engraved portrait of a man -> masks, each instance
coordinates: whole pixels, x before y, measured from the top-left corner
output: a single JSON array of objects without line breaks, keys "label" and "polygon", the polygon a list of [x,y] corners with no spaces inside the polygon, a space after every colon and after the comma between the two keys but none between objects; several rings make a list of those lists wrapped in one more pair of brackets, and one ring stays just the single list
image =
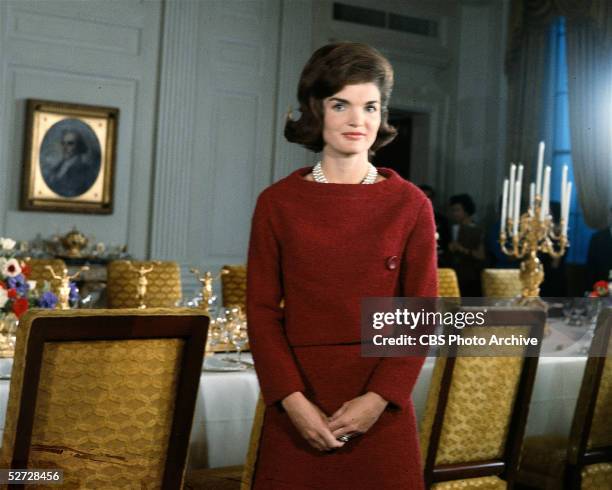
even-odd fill
[{"label": "engraved portrait of a man", "polygon": [[42,177],[49,188],[58,195],[64,197],[76,197],[82,195],[94,185],[100,171],[101,155],[99,142],[93,130],[85,123],[76,119],[64,119],[51,127],[45,135],[41,144],[40,159],[40,165]]}]

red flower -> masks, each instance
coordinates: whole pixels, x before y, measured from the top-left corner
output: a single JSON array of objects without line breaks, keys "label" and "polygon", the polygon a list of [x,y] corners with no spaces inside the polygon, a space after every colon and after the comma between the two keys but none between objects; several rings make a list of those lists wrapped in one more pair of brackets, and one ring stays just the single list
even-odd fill
[{"label": "red flower", "polygon": [[600,297],[609,295],[608,294],[608,282],[604,280],[601,280],[596,282],[593,286],[593,291]]},{"label": "red flower", "polygon": [[12,289],[8,289],[7,294],[10,299],[14,299],[17,298],[18,294],[16,289],[14,288],[10,288]]},{"label": "red flower", "polygon": [[25,298],[19,298],[14,302],[12,307],[13,311],[18,318],[20,318],[22,314],[26,312],[27,311],[29,307],[29,303],[27,299]]},{"label": "red flower", "polygon": [[30,274],[31,274],[32,270],[30,265],[24,262],[22,262],[21,264],[21,268],[22,274],[27,278],[25,279],[29,278]]}]

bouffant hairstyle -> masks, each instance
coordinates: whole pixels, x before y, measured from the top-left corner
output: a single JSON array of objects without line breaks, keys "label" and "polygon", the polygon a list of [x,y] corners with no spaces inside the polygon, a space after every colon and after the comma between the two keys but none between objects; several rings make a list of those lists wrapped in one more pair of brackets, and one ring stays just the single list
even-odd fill
[{"label": "bouffant hairstyle", "polygon": [[301,115],[300,119],[294,122],[288,113],[284,134],[288,141],[300,144],[315,152],[321,152],[324,146],[323,133],[323,100],[337,93],[347,85],[365,83],[374,83],[378,87],[381,97],[381,122],[376,139],[370,150],[370,154],[390,142],[396,136],[397,130],[388,124],[388,104],[393,84],[393,70],[388,60],[375,49],[365,44],[352,42],[339,42],[324,46],[316,50],[306,64],[302,72],[298,86],[298,98]]},{"label": "bouffant hairstyle", "polygon": [[470,216],[474,215],[476,211],[476,206],[473,200],[469,194],[459,194],[451,197],[449,201],[450,205],[458,204],[462,206],[465,212]]}]

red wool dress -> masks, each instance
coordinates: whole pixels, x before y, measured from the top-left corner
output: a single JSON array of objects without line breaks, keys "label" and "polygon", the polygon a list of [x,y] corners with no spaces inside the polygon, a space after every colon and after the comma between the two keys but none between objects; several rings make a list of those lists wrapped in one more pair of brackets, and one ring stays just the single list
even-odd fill
[{"label": "red wool dress", "polygon": [[[266,408],[254,483],[254,489],[294,490],[423,489],[417,429],[411,394],[425,357],[369,358],[360,356],[360,298],[382,296],[433,297],[437,295],[435,224],[430,202],[420,190],[390,169],[378,169],[386,180],[373,184],[323,184],[303,179],[312,169],[306,166],[264,190],[259,197],[253,217],[248,258],[247,311],[250,343]],[[391,403],[368,432],[346,443],[344,447],[331,452],[321,452],[311,447],[297,431],[279,402],[295,391],[302,392],[329,416],[345,402],[372,390]],[[284,297],[285,309],[278,307]]]}]

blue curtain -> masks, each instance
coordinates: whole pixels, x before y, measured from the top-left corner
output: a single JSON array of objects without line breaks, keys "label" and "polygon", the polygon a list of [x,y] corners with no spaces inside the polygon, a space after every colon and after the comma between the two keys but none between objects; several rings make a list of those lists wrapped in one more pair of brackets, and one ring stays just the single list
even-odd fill
[{"label": "blue curtain", "polygon": [[545,164],[552,166],[551,179],[551,201],[560,202],[562,167],[568,165],[568,178],[573,184],[568,234],[570,246],[566,253],[566,263],[585,264],[587,257],[589,241],[594,231],[585,224],[582,212],[577,199],[576,186],[573,172],[570,136],[566,50],[565,17],[558,17],[550,26],[548,41],[548,64],[545,90],[543,92],[545,99],[543,104],[544,112],[544,125],[542,138],[546,144]]}]

